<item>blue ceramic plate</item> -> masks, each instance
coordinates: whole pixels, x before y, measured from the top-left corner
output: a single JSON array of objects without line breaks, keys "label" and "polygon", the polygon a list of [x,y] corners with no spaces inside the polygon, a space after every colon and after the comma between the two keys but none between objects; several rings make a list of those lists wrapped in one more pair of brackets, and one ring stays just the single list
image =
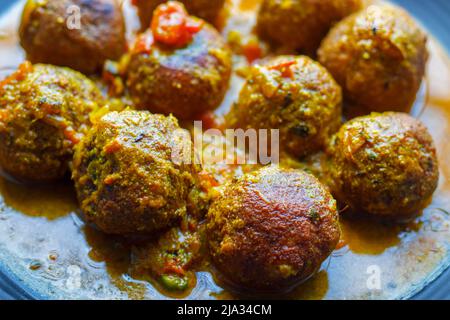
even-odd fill
[{"label": "blue ceramic plate", "polygon": [[[428,1],[416,0],[393,0],[398,4],[402,6],[415,16],[442,45],[450,53],[450,34],[448,31],[450,28],[450,2],[447,0],[432,0]],[[39,279],[26,279],[17,275],[23,274],[14,269],[14,262],[9,262],[8,267],[3,262],[3,258],[0,251],[0,299],[37,299],[60,298],[71,298],[68,296],[57,296],[53,295],[51,289],[45,294],[39,293],[30,288],[37,288],[43,284],[39,284]],[[450,268],[440,274],[436,279],[433,275],[423,282],[417,285],[417,290],[411,290],[414,294],[411,299],[450,299]],[[6,0],[0,0],[0,14],[6,11],[16,1]],[[447,266],[449,263],[444,261],[443,266]],[[72,235],[81,239],[81,235]],[[434,272],[438,275],[441,269]],[[210,281],[202,278],[201,281]],[[34,227],[39,228],[38,224]],[[411,297],[411,293],[407,297]],[[66,218],[71,220],[71,217]]]}]

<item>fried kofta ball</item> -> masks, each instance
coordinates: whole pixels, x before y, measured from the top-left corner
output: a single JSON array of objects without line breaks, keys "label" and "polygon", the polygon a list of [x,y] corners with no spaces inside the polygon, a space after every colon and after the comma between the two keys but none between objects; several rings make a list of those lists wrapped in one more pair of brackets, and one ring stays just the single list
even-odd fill
[{"label": "fried kofta ball", "polygon": [[439,175],[436,151],[432,138],[423,124],[419,121],[406,114],[400,113],[389,112],[381,114],[375,113],[368,116],[356,118],[345,124],[333,138],[329,150],[331,161],[330,173],[332,189],[338,199],[349,206],[356,213],[366,213],[376,217],[404,220],[413,216],[423,208],[437,187]]},{"label": "fried kofta ball", "polygon": [[226,185],[218,199],[214,201],[207,215],[207,234],[210,251],[215,266],[231,284],[252,291],[284,291],[292,288],[315,273],[320,267],[321,263],[331,254],[340,239],[340,232],[336,202],[328,191],[315,177],[302,171],[282,169],[278,167],[267,167],[246,175]]},{"label": "fried kofta ball", "polygon": [[314,55],[322,40],[326,35],[332,25],[350,14],[359,10],[363,7],[360,0],[264,0],[260,8],[258,16],[257,29],[260,36],[276,46],[292,50],[296,50],[307,55]]},{"label": "fried kofta ball", "polygon": [[29,0],[25,6],[19,31],[21,45],[25,49],[28,59],[34,63],[45,63],[62,66],[66,66],[88,74],[100,71],[107,59],[118,60],[126,50],[125,24],[121,6],[117,0]]},{"label": "fried kofta ball", "polygon": [[145,111],[110,112],[101,118],[92,128],[76,149],[74,157],[73,178],[84,218],[105,233],[125,235],[151,233],[167,227],[184,217],[190,204],[189,200],[194,198],[191,194],[195,192],[196,177],[200,169],[192,155],[187,160],[181,157],[181,161],[175,161],[173,150],[192,150],[190,137],[185,139],[176,119],[171,116],[155,115]]},{"label": "fried kofta ball", "polygon": [[261,64],[253,66],[249,71],[248,77],[237,102],[226,116],[227,126],[233,128],[252,129],[279,129],[280,149],[299,157],[306,156],[319,150],[325,146],[330,136],[338,130],[341,124],[342,102],[342,94],[340,88],[325,68],[306,56],[280,56],[265,61]]},{"label": "fried kofta ball", "polygon": [[318,52],[319,60],[331,73],[342,87],[344,92],[344,97],[349,103],[348,115],[364,115],[374,111],[379,112],[390,111],[409,112],[424,76],[428,53],[426,46],[427,37],[405,10],[389,5],[373,5],[364,10],[345,19],[333,28],[323,42]]},{"label": "fried kofta ball", "polygon": [[19,180],[32,181],[36,182],[54,180],[61,178],[67,173],[73,154],[73,148],[90,127],[90,113],[97,110],[103,99],[100,91],[93,82],[78,72],[65,68],[38,64],[33,66],[30,62],[24,62],[18,70],[0,83],[0,164],[3,170],[8,174]]},{"label": "fried kofta ball", "polygon": [[158,7],[153,18],[152,28],[138,38],[125,66],[127,79],[126,83],[133,101],[138,108],[149,110],[156,113],[172,114],[181,119],[193,119],[206,112],[213,110],[219,106],[227,90],[231,72],[231,53],[227,45],[221,36],[213,27],[201,20],[188,16],[183,6],[175,2],[170,2]]},{"label": "fried kofta ball", "polygon": [[[225,0],[180,0],[186,7],[187,11],[191,14],[205,20],[214,25],[216,24],[219,15],[225,3]],[[141,26],[145,29],[149,26],[151,21],[154,10],[161,4],[167,2],[167,0],[132,0],[132,2],[138,9],[138,14],[141,22]]]}]

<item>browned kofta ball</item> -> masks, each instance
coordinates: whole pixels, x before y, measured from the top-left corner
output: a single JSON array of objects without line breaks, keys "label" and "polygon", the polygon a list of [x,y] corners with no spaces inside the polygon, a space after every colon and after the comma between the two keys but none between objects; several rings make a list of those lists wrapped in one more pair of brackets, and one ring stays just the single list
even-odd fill
[{"label": "browned kofta ball", "polygon": [[329,150],[331,161],[330,173],[333,192],[339,200],[348,205],[354,213],[366,213],[375,217],[388,218],[403,220],[412,217],[423,208],[437,187],[439,175],[436,151],[432,138],[423,124],[419,121],[404,113],[387,112],[382,114],[374,113],[368,116],[355,118],[344,125],[332,140]]},{"label": "browned kofta ball", "polygon": [[263,0],[258,16],[257,30],[260,36],[276,46],[280,46],[287,49],[296,50],[302,53],[310,55],[314,55],[322,40],[326,35],[332,25],[348,15],[361,9],[362,5],[361,0]]},{"label": "browned kofta ball", "polygon": [[182,4],[175,2],[169,2],[158,7],[155,12],[151,29],[141,35],[137,40],[124,66],[127,79],[126,83],[133,101],[137,108],[168,115],[172,114],[181,119],[193,119],[208,111],[216,109],[222,101],[228,87],[231,71],[231,53],[223,38],[213,27],[201,20],[188,15]]},{"label": "browned kofta ball", "polygon": [[19,31],[21,45],[25,49],[28,59],[34,63],[45,63],[69,67],[87,74],[94,73],[102,69],[105,59],[118,60],[126,50],[125,24],[121,6],[118,0],[28,0],[25,6]]},{"label": "browned kofta ball", "polygon": [[188,210],[192,213],[200,203],[192,203],[198,199],[197,174],[202,168],[195,163],[194,154],[187,154],[188,158],[173,158],[175,150],[192,150],[192,143],[189,135],[183,135],[176,119],[172,116],[155,115],[147,111],[134,111],[128,110],[121,112],[111,112],[102,117],[91,129],[75,150],[73,165],[73,178],[84,218],[104,232],[110,234],[147,234],[169,227],[184,217]]},{"label": "browned kofta ball", "polygon": [[246,129],[279,129],[279,149],[298,157],[303,157],[318,151],[327,145],[329,138],[340,128],[342,113],[342,94],[341,89],[324,67],[306,56],[277,56],[263,61],[251,67],[245,84],[241,91],[237,102],[226,116],[226,123],[228,127]]},{"label": "browned kofta ball", "polygon": [[324,186],[313,176],[303,171],[283,169],[275,166],[264,168],[246,175],[224,186],[221,196],[214,201],[207,216],[207,234],[211,256],[215,266],[232,285],[251,291],[264,292],[287,291],[314,274],[335,248],[340,238],[340,232],[336,202]]},{"label": "browned kofta ball", "polygon": [[100,91],[93,81],[81,74],[68,68],[39,64],[33,65],[29,62],[25,62],[19,66],[18,70],[4,80],[0,82],[0,165],[5,172],[18,180],[37,182],[42,182],[59,179],[65,176],[69,170],[69,165],[72,160],[74,147],[86,133],[91,124],[91,114],[99,109],[105,103]]},{"label": "browned kofta ball", "polygon": [[371,112],[396,111],[408,112],[414,101],[424,75],[428,54],[426,46],[427,37],[407,12],[400,8],[390,5],[373,5],[364,10],[345,19],[335,26],[323,42],[318,52],[319,60],[331,73],[342,87],[344,91],[344,98],[350,103],[349,115],[363,115]]},{"label": "browned kofta ball", "polygon": [[[184,4],[189,13],[193,15],[203,19],[214,25],[216,24],[219,15],[225,3],[225,0],[180,0],[180,2]],[[157,7],[159,5],[163,3],[168,2],[167,0],[132,0],[132,2],[138,9],[138,14],[141,22],[141,26],[145,29],[149,26],[152,18],[153,12]]]}]

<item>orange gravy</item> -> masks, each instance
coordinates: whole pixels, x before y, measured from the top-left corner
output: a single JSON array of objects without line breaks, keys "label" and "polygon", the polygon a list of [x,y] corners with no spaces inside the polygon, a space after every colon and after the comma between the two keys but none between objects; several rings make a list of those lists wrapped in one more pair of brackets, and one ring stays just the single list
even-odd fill
[{"label": "orange gravy", "polygon": [[[129,252],[119,241],[86,227],[76,214],[77,205],[72,186],[68,182],[42,187],[21,186],[0,178],[0,262],[8,269],[12,271],[39,294],[57,299],[163,299],[168,297],[196,299],[220,299],[241,297],[221,287],[220,282],[215,280],[208,268],[197,273],[197,280],[191,291],[179,296],[162,291],[154,283],[132,279],[127,273],[129,265]],[[440,184],[430,204],[416,220],[408,224],[394,226],[360,220],[341,219],[343,235],[340,246],[322,266],[321,270],[311,279],[283,298],[300,299],[391,299],[408,297],[420,289],[422,285],[439,275],[450,263],[448,255],[450,239],[450,139],[450,60],[435,39],[429,39],[430,59],[426,83],[415,108],[418,116],[429,128],[437,146],[440,164]],[[0,76],[9,72],[24,60],[24,53],[18,43],[17,29],[23,1],[0,18]],[[261,0],[234,0],[229,3],[229,14],[223,29],[225,37],[231,32],[250,34],[255,22],[255,13]],[[237,96],[243,80],[234,74],[230,89],[222,105],[216,113],[220,115],[227,111]],[[126,3],[127,21],[136,30],[135,12]],[[246,65],[244,57],[235,56],[236,66]],[[293,165],[300,167],[309,165],[297,163]]]}]

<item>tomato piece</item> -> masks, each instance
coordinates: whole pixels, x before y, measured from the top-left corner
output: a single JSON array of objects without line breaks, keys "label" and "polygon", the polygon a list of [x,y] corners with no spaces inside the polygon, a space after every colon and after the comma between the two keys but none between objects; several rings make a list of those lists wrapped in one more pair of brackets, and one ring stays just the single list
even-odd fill
[{"label": "tomato piece", "polygon": [[294,77],[294,73],[291,67],[297,63],[295,60],[289,60],[291,61],[286,61],[273,66],[271,66],[267,69],[272,70],[276,70],[280,72],[283,78],[289,78],[293,79]]},{"label": "tomato piece", "polygon": [[116,152],[120,150],[121,148],[121,144],[116,140],[114,140],[108,144],[104,147],[104,152],[107,154],[111,154]]},{"label": "tomato piece", "polygon": [[191,36],[199,32],[203,26],[204,25],[204,21],[198,19],[194,19],[190,17],[188,17],[185,26],[186,31],[191,34]]},{"label": "tomato piece", "polygon": [[192,41],[193,36],[201,30],[204,22],[201,20],[195,19],[190,17],[182,4],[174,1],[170,1],[157,7],[154,12],[151,24],[151,28],[155,40],[166,45],[178,48],[179,47],[184,47]]},{"label": "tomato piece", "polygon": [[208,191],[210,188],[219,186],[219,183],[212,174],[207,172],[203,170],[204,171],[199,172],[200,184],[202,188],[204,191]]},{"label": "tomato piece", "polygon": [[114,175],[110,175],[108,176],[104,179],[104,183],[107,185],[112,185],[116,182],[118,177]]},{"label": "tomato piece", "polygon": [[0,88],[12,82],[13,81],[20,81],[25,79],[28,73],[32,72],[33,70],[33,66],[30,61],[26,61],[19,65],[19,66],[17,70],[13,73],[0,82]]},{"label": "tomato piece", "polygon": [[70,141],[73,145],[75,145],[79,143],[81,139],[80,138],[76,131],[71,127],[69,126],[64,129],[64,135],[66,139]]},{"label": "tomato piece", "polygon": [[44,104],[41,105],[41,109],[45,115],[57,115],[61,114],[61,109],[57,105],[44,103]]},{"label": "tomato piece", "polygon": [[261,48],[257,42],[252,41],[243,46],[243,54],[246,58],[249,63],[251,63],[255,61],[256,60],[261,58],[263,54],[263,52]]},{"label": "tomato piece", "polygon": [[154,39],[152,33],[148,32],[145,32],[138,36],[135,42],[132,52],[138,54],[142,53],[149,54],[150,54],[152,49],[152,45],[154,44]]},{"label": "tomato piece", "polygon": [[175,261],[171,260],[167,261],[166,262],[163,271],[165,273],[169,273],[176,274],[181,276],[185,275],[186,271],[181,266],[177,265]]}]

